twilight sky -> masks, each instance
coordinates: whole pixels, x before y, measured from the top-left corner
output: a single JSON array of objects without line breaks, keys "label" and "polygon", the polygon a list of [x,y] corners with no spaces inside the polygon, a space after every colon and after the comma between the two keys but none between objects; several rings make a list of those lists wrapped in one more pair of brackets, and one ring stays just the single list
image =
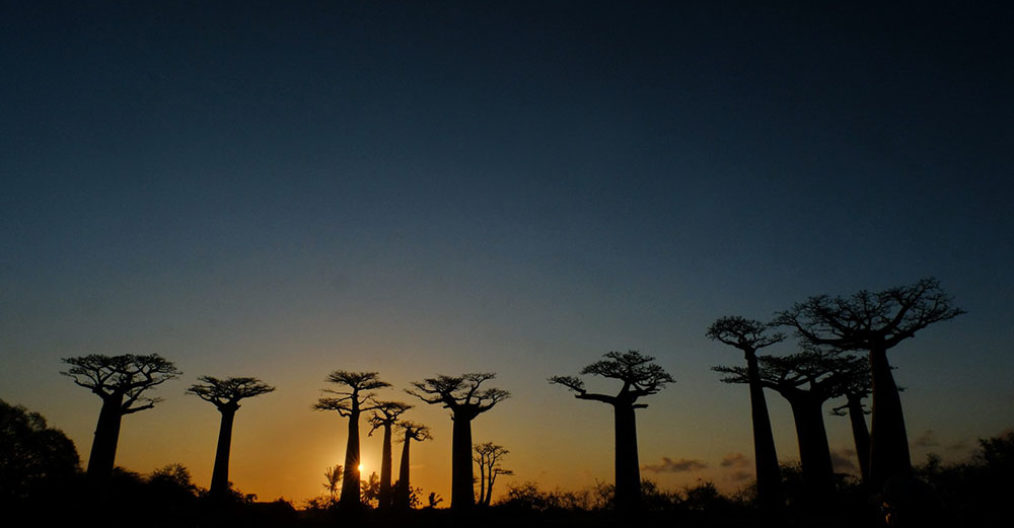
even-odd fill
[{"label": "twilight sky", "polygon": [[[175,362],[185,376],[156,390],[164,404],[124,419],[117,464],[142,472],[180,461],[208,486],[219,417],[212,406],[183,392],[199,375],[261,377],[279,390],[247,402],[237,414],[230,479],[244,492],[299,501],[321,493],[325,466],[342,462],[346,428],[337,415],[311,411],[331,369],[375,370],[396,386],[380,396],[420,404],[406,416],[431,426],[436,440],[413,447],[414,483],[449,498],[451,423],[446,413],[400,392],[411,381],[439,374],[492,370],[514,397],[473,422],[473,439],[505,445],[517,481],[573,489],[613,479],[610,408],[576,399],[545,378],[575,372],[611,349],[651,353],[676,379],[638,416],[642,476],[673,488],[708,478],[727,491],[740,488],[753,458],[746,387],[720,384],[710,365],[741,362],[741,354],[703,337],[708,323],[727,313],[762,319],[811,295],[887,288],[934,275],[968,314],[925,330],[892,352],[916,462],[931,451],[953,459],[967,455],[975,440],[1014,426],[1014,197],[1014,56],[1011,43],[1012,9],[918,2],[907,8],[832,2],[757,8],[753,2],[692,6],[645,2],[295,2],[14,2],[0,4],[0,396],[40,412],[70,436],[86,459],[100,401],[62,376],[60,358],[88,354],[158,353]],[[784,400],[769,394],[780,459],[797,457],[790,413]],[[831,447],[845,457],[852,443],[846,418],[827,417]],[[379,469],[379,439],[363,437],[365,473]],[[792,342],[771,348],[774,354],[795,351]]]}]

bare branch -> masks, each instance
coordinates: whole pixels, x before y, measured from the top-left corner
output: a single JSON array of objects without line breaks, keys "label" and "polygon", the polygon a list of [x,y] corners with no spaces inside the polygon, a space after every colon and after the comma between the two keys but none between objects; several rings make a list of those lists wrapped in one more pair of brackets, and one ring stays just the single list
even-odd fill
[{"label": "bare branch", "polygon": [[414,389],[405,391],[429,404],[437,404],[442,403],[444,407],[449,409],[456,413],[465,412],[477,414],[487,411],[497,404],[510,396],[508,391],[493,388],[482,390],[478,389],[483,382],[496,378],[494,373],[468,373],[456,377],[440,375],[434,378],[427,378],[420,382],[412,382]]},{"label": "bare branch", "polygon": [[110,399],[118,403],[122,414],[128,414],[152,408],[160,399],[142,396],[145,392],[167,381],[178,378],[181,373],[173,363],[156,354],[146,355],[129,354],[116,356],[92,355],[62,359],[70,368],[60,373],[71,378],[75,384],[87,388],[105,400]]},{"label": "bare branch", "polygon": [[193,385],[185,391],[215,405],[219,410],[238,409],[240,400],[271,392],[276,389],[256,378],[248,377],[233,377],[221,379],[210,376],[202,376],[197,379],[203,383]]},{"label": "bare branch", "polygon": [[654,358],[632,350],[624,353],[612,351],[604,355],[605,359],[591,364],[582,369],[581,374],[593,374],[622,381],[623,385],[617,396],[612,396],[587,392],[582,380],[574,376],[554,376],[548,379],[549,383],[562,385],[575,393],[575,397],[580,399],[600,401],[614,405],[623,402],[631,404],[641,397],[658,393],[667,383],[676,382],[662,367],[654,363]]}]

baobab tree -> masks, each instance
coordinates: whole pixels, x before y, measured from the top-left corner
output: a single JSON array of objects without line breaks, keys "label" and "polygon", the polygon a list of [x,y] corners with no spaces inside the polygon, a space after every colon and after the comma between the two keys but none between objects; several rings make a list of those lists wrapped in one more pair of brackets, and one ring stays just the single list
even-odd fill
[{"label": "baobab tree", "polygon": [[411,383],[415,389],[406,391],[429,404],[440,404],[451,411],[453,423],[452,444],[452,485],[451,508],[459,511],[470,509],[474,504],[472,460],[471,453],[472,448],[471,423],[479,414],[489,411],[497,404],[510,396],[508,391],[496,388],[479,389],[483,383],[496,377],[494,373],[468,373],[455,377],[442,375],[419,382]]},{"label": "baobab tree", "polygon": [[403,435],[400,440],[403,444],[400,465],[399,478],[395,486],[393,503],[395,508],[400,509],[410,509],[410,495],[411,491],[410,482],[410,445],[411,441],[424,441],[432,438],[430,433],[428,427],[411,422],[405,421],[399,421],[397,427],[402,431]]},{"label": "baobab tree", "polygon": [[867,368],[862,365],[857,364],[853,370],[842,374],[841,380],[837,391],[839,396],[845,397],[846,403],[832,409],[832,414],[839,416],[849,415],[859,465],[862,484],[868,485],[869,479],[870,436],[865,417],[869,413],[862,401],[870,395],[872,388],[871,379]]},{"label": "baobab tree", "polygon": [[936,278],[925,278],[912,285],[893,288],[878,292],[861,291],[849,297],[816,296],[777,314],[774,323],[793,328],[800,337],[813,345],[833,347],[842,350],[856,350],[868,352],[872,385],[872,414],[869,482],[873,489],[880,489],[891,476],[906,477],[911,474],[911,463],[906,429],[899,391],[892,374],[887,351],[933,323],[951,319],[963,313],[962,309],[953,306],[952,298],[941,289]]},{"label": "baobab tree", "polygon": [[187,392],[213,404],[221,415],[220,428],[211,483],[209,490],[209,497],[217,502],[227,497],[229,486],[228,477],[232,430],[235,415],[241,400],[271,392],[276,389],[256,378],[248,377],[235,377],[220,379],[210,376],[201,376],[198,380],[202,383],[192,385]]},{"label": "baobab tree", "polygon": [[400,415],[413,406],[400,402],[385,401],[376,403],[376,407],[369,421],[371,428],[369,432],[370,437],[377,428],[383,428],[382,460],[378,496],[378,508],[383,509],[389,508],[392,504],[393,499],[392,492],[392,427],[397,423]]},{"label": "baobab tree", "polygon": [[758,501],[762,506],[770,510],[780,507],[783,503],[780,472],[771,424],[762,384],[760,380],[758,362],[756,354],[758,350],[785,340],[785,335],[780,333],[769,333],[769,326],[759,321],[746,319],[739,316],[728,316],[717,319],[708,329],[706,336],[743,351],[747,365],[746,372],[749,390],[754,443]]},{"label": "baobab tree", "polygon": [[86,477],[92,490],[100,493],[104,491],[114,466],[119,433],[123,416],[152,408],[162,399],[145,396],[147,391],[182,374],[173,363],[156,354],[146,355],[127,355],[109,356],[93,354],[79,357],[64,358],[63,362],[70,365],[69,369],[60,373],[73,379],[74,383],[90,390],[101,398],[102,404],[89,457]]},{"label": "baobab tree", "polygon": [[390,384],[380,380],[377,372],[356,372],[337,370],[328,375],[326,381],[346,387],[342,390],[333,390],[327,389],[323,392],[336,395],[335,397],[321,397],[313,408],[317,410],[336,410],[339,415],[348,419],[348,434],[341,494],[339,500],[342,507],[349,508],[357,508],[361,507],[360,468],[359,418],[361,413],[379,408],[374,399],[373,390],[390,386]]},{"label": "baobab tree", "polygon": [[586,390],[582,379],[572,376],[555,376],[548,379],[551,384],[560,384],[574,392],[577,399],[598,401],[612,405],[614,410],[615,430],[615,496],[617,509],[634,510],[640,501],[641,489],[637,444],[635,410],[648,407],[642,403],[636,403],[640,398],[658,393],[666,384],[676,382],[662,367],[654,363],[654,358],[632,350],[624,353],[613,351],[604,354],[605,360],[598,361],[583,368],[580,375],[595,375],[622,381],[621,391],[614,395],[591,393]]},{"label": "baobab tree", "polygon": [[[787,400],[791,407],[795,424],[801,465],[811,505],[820,505],[830,498],[834,491],[833,467],[828,444],[822,409],[824,402],[838,395],[842,376],[855,369],[864,360],[852,356],[842,355],[812,349],[784,357],[760,356],[758,374],[762,385],[777,392]],[[742,367],[717,366],[712,369],[726,375],[721,381],[728,383],[749,383],[748,371]]]},{"label": "baobab tree", "polygon": [[479,504],[488,507],[491,503],[492,492],[496,479],[500,475],[513,475],[513,471],[502,466],[500,461],[511,452],[502,446],[489,442],[473,445],[473,460],[479,467],[480,471],[479,482],[480,486],[479,497]]}]

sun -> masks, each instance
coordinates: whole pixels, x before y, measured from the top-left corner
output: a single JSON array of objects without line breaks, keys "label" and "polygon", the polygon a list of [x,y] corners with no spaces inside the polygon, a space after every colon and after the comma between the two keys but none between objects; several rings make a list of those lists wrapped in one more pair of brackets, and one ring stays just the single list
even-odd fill
[{"label": "sun", "polygon": [[364,470],[364,466],[363,464],[359,464],[357,467],[357,468],[360,473]]}]

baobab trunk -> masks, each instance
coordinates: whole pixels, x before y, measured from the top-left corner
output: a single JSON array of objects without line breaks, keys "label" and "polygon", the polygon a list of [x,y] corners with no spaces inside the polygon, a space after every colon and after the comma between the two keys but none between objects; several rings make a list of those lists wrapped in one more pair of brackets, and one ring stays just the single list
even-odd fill
[{"label": "baobab trunk", "polygon": [[359,430],[359,417],[358,404],[353,399],[353,410],[349,415],[348,434],[342,488],[339,501],[343,507],[357,507],[361,506],[360,473],[359,467],[360,459]]},{"label": "baobab trunk", "polygon": [[763,508],[770,510],[780,508],[783,503],[780,472],[770,419],[763,390],[760,379],[758,363],[755,354],[747,352],[746,356],[749,387],[755,451],[755,465],[757,484],[758,501]]},{"label": "baobab trunk", "polygon": [[821,504],[832,496],[834,491],[833,469],[822,413],[822,402],[816,398],[796,396],[789,400],[792,409],[797,432],[797,437],[804,481],[813,506]]},{"label": "baobab trunk", "polygon": [[86,476],[92,492],[99,493],[104,492],[114,467],[119,434],[122,418],[121,406],[123,398],[115,396],[109,397],[104,397],[90,453]]},{"label": "baobab trunk", "polygon": [[228,476],[231,441],[231,436],[235,412],[235,409],[219,409],[222,415],[214,465],[212,478],[209,493],[210,497],[216,500],[221,500],[227,495],[229,484]]},{"label": "baobab trunk", "polygon": [[640,500],[640,479],[637,446],[635,410],[631,404],[618,403],[614,405],[615,421],[615,497],[617,509],[627,511],[636,509]]},{"label": "baobab trunk", "polygon": [[471,419],[462,414],[456,413],[453,418],[452,459],[452,485],[451,508],[457,510],[467,510],[474,506],[472,460],[471,454],[472,444],[470,424]]},{"label": "baobab trunk", "polygon": [[479,482],[480,484],[480,491],[478,500],[481,505],[486,505],[486,486],[487,478],[485,472],[485,464],[480,457],[480,464],[479,462],[480,472]]},{"label": "baobab trunk", "polygon": [[899,392],[893,377],[885,348],[881,346],[873,346],[870,351],[870,363],[872,379],[872,418],[870,442],[869,479],[871,489],[880,490],[889,478],[897,476],[907,476],[911,474],[911,463],[907,435]]},{"label": "baobab trunk", "polygon": [[385,422],[384,427],[382,458],[378,507],[382,509],[390,508],[392,501],[392,488],[391,484],[392,478],[392,452],[391,425]]},{"label": "baobab trunk", "polygon": [[869,481],[870,437],[864,416],[864,412],[860,397],[849,396],[847,399],[848,409],[856,450],[860,468],[861,477],[863,485],[868,485]]},{"label": "baobab trunk", "polygon": [[488,507],[491,503],[492,491],[496,478],[497,474],[495,472],[490,475],[488,485],[486,489],[485,497],[483,500],[483,504]]},{"label": "baobab trunk", "polygon": [[410,483],[409,479],[410,475],[410,443],[411,439],[410,435],[406,433],[403,446],[400,463],[399,477],[394,497],[394,507],[400,509],[410,509]]}]

